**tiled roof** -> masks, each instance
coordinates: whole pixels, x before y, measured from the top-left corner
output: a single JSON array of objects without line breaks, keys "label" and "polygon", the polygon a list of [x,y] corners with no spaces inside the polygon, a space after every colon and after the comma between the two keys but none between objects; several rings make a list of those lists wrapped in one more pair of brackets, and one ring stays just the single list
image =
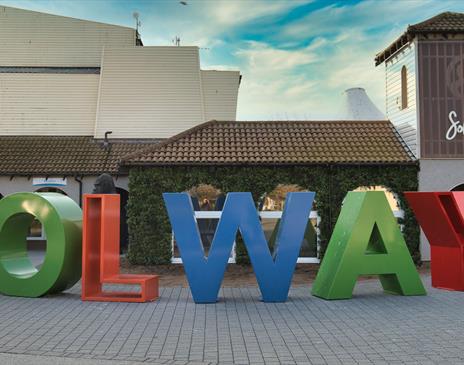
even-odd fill
[{"label": "tiled roof", "polygon": [[417,34],[456,34],[460,33],[464,34],[464,13],[450,12],[444,12],[422,22],[408,26],[407,30],[394,42],[384,50],[376,55],[375,62],[377,66],[382,63],[406,44],[410,42]]},{"label": "tiled roof", "polygon": [[104,172],[115,174],[118,170],[120,157],[160,142],[155,140],[147,141],[118,141],[110,140],[110,148],[104,149],[102,140],[97,140],[89,136],[0,136],[0,175],[69,175],[73,176],[98,175]]},{"label": "tiled roof", "polygon": [[417,33],[420,32],[430,33],[437,32],[453,33],[454,32],[464,32],[464,13],[450,12],[444,12],[422,22],[412,25],[408,26],[408,31]]},{"label": "tiled roof", "polygon": [[210,121],[175,136],[141,152],[134,153],[123,158],[122,165],[171,165],[175,164],[188,165],[204,164],[247,165],[281,165],[338,163],[343,164],[374,164],[415,163],[413,156],[389,121],[275,121],[253,122],[226,122]]}]

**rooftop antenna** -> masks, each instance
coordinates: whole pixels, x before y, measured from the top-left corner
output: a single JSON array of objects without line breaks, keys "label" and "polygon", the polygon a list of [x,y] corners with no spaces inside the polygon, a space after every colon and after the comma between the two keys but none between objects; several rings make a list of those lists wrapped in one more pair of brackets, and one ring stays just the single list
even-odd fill
[{"label": "rooftop antenna", "polygon": [[[175,46],[180,46],[180,38],[177,36],[175,36],[175,37],[172,41]],[[180,5],[187,6],[188,4],[186,0],[181,0],[183,1],[179,1],[179,3]]]},{"label": "rooftop antenna", "polygon": [[133,18],[135,19],[136,25],[136,32],[138,33],[139,28],[141,25],[141,21],[139,20],[140,14],[136,11],[134,11],[133,14]]}]

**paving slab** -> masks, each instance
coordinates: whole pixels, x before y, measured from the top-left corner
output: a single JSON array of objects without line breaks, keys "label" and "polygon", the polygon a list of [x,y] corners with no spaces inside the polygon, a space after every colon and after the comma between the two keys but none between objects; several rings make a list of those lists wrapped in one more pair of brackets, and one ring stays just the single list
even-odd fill
[{"label": "paving slab", "polygon": [[284,303],[262,303],[257,287],[229,287],[221,289],[219,302],[212,304],[195,304],[187,287],[161,288],[160,299],[150,303],[121,303],[81,302],[80,297],[80,284],[61,294],[35,299],[0,296],[0,364],[38,364],[116,364],[148,362],[158,364],[345,364],[413,363],[450,364],[464,364],[464,293],[447,291],[430,288],[430,278],[427,274],[423,279],[429,295],[420,297],[406,297],[384,294],[377,279],[358,282],[353,300],[326,301],[310,295],[310,285],[292,287],[288,301]]}]

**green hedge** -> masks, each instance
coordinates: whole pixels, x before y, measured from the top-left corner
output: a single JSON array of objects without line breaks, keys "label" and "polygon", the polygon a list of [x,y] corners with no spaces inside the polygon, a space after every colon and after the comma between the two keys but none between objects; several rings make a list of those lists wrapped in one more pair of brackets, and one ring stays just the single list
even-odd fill
[{"label": "green hedge", "polygon": [[[182,192],[200,184],[210,184],[224,192],[251,192],[256,203],[265,194],[274,190],[278,184],[296,184],[305,189],[316,192],[316,207],[321,217],[320,229],[321,239],[321,255],[325,251],[340,210],[343,200],[347,192],[362,186],[371,186],[382,185],[398,195],[400,204],[405,213],[403,232],[410,251],[415,262],[419,262],[419,228],[410,209],[406,204],[402,192],[418,190],[417,165],[397,166],[330,166],[284,167],[226,167],[214,166],[186,167],[182,166],[170,167],[136,168],[131,169],[129,179],[130,195],[128,205],[129,245],[128,257],[131,263],[146,265],[169,263],[171,258],[171,228],[162,197],[162,192]],[[239,237],[236,252],[237,263],[247,263],[248,259],[244,245]]]}]

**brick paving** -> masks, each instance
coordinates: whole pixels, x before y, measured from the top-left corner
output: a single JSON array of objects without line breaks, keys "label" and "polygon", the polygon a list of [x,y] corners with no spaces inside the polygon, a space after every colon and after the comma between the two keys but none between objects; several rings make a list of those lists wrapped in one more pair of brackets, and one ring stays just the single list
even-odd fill
[{"label": "brick paving", "polygon": [[288,302],[271,304],[259,302],[259,292],[256,287],[222,288],[220,303],[194,305],[188,288],[161,288],[161,298],[155,302],[142,304],[81,302],[79,284],[64,294],[35,299],[0,296],[0,353],[87,359],[142,362],[161,364],[200,364],[204,363],[237,364],[431,364],[464,364],[464,293],[430,289],[430,278],[426,275],[424,279],[430,295],[423,297],[402,297],[383,294],[377,280],[362,281],[357,285],[355,299],[329,302],[310,296],[310,287],[292,287]]}]

